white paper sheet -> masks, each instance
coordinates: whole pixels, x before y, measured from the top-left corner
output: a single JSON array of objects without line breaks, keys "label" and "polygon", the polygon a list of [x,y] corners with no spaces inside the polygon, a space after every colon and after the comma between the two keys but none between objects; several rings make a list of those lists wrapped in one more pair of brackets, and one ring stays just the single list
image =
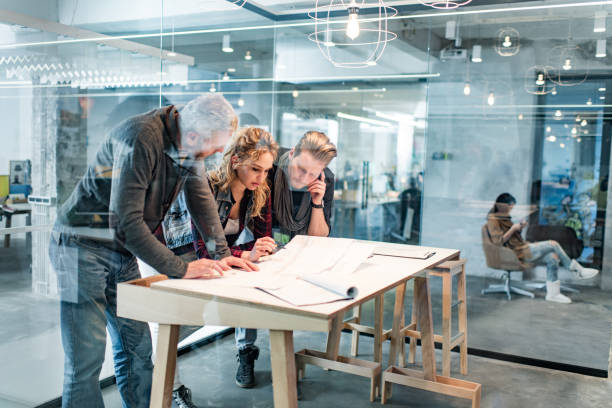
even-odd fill
[{"label": "white paper sheet", "polygon": [[380,245],[375,247],[373,251],[373,255],[379,255],[399,257],[418,259],[427,259],[432,256],[435,255],[435,251],[431,250],[427,248],[417,247],[400,244],[395,244],[385,243],[384,245]]}]

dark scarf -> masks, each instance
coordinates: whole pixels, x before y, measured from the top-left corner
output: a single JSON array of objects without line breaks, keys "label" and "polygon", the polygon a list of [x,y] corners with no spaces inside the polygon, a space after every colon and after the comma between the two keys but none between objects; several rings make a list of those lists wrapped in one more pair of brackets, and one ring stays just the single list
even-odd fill
[{"label": "dark scarf", "polygon": [[292,236],[300,234],[307,234],[311,213],[310,198],[310,194],[304,194],[295,218],[293,216],[293,199],[288,178],[289,151],[279,158],[276,171],[274,178],[274,191],[273,204],[277,219],[284,233],[288,232]]}]

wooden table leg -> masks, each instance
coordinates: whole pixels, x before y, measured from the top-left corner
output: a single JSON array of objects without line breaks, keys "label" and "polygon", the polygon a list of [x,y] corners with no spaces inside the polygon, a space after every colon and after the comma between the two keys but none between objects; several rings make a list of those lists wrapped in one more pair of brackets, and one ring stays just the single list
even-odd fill
[{"label": "wooden table leg", "polygon": [[[358,354],[359,346],[359,340],[360,332],[357,330],[352,330],[351,351],[351,356],[355,358]],[[355,323],[359,324],[361,322],[362,306],[361,304],[353,309],[353,315],[355,319]]]},{"label": "wooden table leg", "polygon": [[391,335],[391,339],[388,366],[396,365],[399,352],[400,352],[401,343],[404,339],[400,332],[402,328],[404,303],[406,284],[404,283],[396,287],[395,302],[393,316],[393,321]]},{"label": "wooden table leg", "polygon": [[375,297],[374,318],[375,323],[374,326],[374,361],[378,363],[382,363],[382,347],[384,327],[383,325],[384,309],[384,293]]},{"label": "wooden table leg", "polygon": [[436,364],[433,327],[430,293],[428,282],[428,277],[416,277],[414,280],[414,295],[416,299],[416,309],[419,328],[421,335],[421,345],[424,374],[424,379],[430,381],[436,381]]},{"label": "wooden table leg", "polygon": [[167,408],[171,407],[174,378],[176,367],[177,349],[180,325],[175,325],[159,324],[158,343],[156,353],[156,359],[154,367],[151,393],[150,408]]},{"label": "wooden table leg", "polygon": [[341,313],[332,319],[331,325],[331,329],[328,335],[326,350],[326,358],[335,361],[337,360],[339,353],[339,348],[342,331],[344,325],[343,320],[343,314]]},{"label": "wooden table leg", "polygon": [[443,274],[442,278],[443,282],[442,297],[442,336],[443,340],[442,345],[442,376],[450,376],[451,366],[451,347],[452,315],[452,275],[450,272]]},{"label": "wooden table leg", "polygon": [[[11,228],[12,224],[12,214],[3,213],[6,219],[5,224],[5,228]],[[5,234],[4,241],[4,247],[9,249],[10,245],[10,234]]]},{"label": "wooden table leg", "polygon": [[468,340],[467,325],[467,313],[466,284],[465,263],[462,267],[462,271],[458,276],[457,290],[459,301],[458,317],[459,331],[463,333],[463,340],[460,346],[460,367],[462,375],[467,375],[468,370],[467,353]]},{"label": "wooden table leg", "polygon": [[270,341],[271,359],[274,405],[275,408],[298,408],[297,400],[296,371],[293,338],[293,331],[270,330]]}]

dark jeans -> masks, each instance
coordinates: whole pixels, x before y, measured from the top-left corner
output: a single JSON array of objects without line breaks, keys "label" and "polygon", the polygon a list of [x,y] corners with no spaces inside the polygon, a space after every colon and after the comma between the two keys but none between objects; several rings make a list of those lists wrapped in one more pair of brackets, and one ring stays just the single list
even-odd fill
[{"label": "dark jeans", "polygon": [[151,341],[147,323],[117,317],[117,283],[141,277],[135,257],[122,254],[100,245],[96,241],[78,238],[68,233],[53,231],[49,249],[51,261],[57,273],[61,299],[60,317],[61,321],[62,342],[65,356],[62,407],[66,408],[89,407],[93,408],[104,407],[99,382],[99,377],[105,354],[107,327],[111,338],[117,384],[125,408],[140,407],[144,408],[149,406],[152,376]]}]

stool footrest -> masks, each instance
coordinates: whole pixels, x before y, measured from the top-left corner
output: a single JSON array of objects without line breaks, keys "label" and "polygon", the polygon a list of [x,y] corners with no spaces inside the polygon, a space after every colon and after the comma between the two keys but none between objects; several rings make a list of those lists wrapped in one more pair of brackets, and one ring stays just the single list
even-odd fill
[{"label": "stool footrest", "polygon": [[393,383],[460,398],[472,400],[474,406],[479,406],[481,394],[481,384],[476,383],[443,376],[435,376],[435,380],[424,380],[424,372],[393,366],[389,366],[383,373],[382,378],[383,384],[382,401],[383,405],[390,393],[385,393],[388,383]]},{"label": "stool footrest", "polygon": [[[361,324],[349,322],[344,322],[344,328],[357,331],[361,333],[367,333],[365,334],[375,335],[375,331],[374,327],[369,326]],[[383,331],[382,337],[383,341],[389,339],[391,333],[391,329]]]},{"label": "stool footrest", "polygon": [[326,357],[326,353],[307,349],[303,349],[295,353],[296,365],[299,371],[303,371],[306,364],[314,365],[325,369],[338,371],[360,376],[370,378],[370,400],[372,403],[380,392],[380,385],[382,366],[380,363],[341,356],[338,356],[336,360],[331,360]]}]

